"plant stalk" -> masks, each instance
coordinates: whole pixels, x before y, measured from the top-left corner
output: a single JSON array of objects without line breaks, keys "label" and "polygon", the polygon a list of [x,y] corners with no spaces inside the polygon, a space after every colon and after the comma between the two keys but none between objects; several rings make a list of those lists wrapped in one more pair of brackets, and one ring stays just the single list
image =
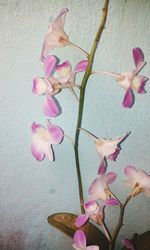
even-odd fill
[{"label": "plant stalk", "polygon": [[107,17],[109,0],[104,0],[104,3],[102,11],[103,11],[101,20],[100,25],[93,43],[90,53],[88,57],[88,65],[85,74],[84,74],[80,89],[79,104],[78,112],[78,116],[76,128],[75,137],[75,143],[74,148],[76,165],[77,177],[78,181],[79,195],[81,211],[81,213],[84,213],[84,208],[83,206],[84,202],[83,191],[81,174],[79,156],[79,138],[80,132],[79,128],[81,127],[83,115],[84,102],[85,96],[85,92],[88,79],[92,72],[92,67],[95,54],[97,47],[101,37],[102,33],[103,32]]},{"label": "plant stalk", "polygon": [[118,222],[115,228],[113,234],[112,232],[112,237],[111,241],[109,245],[109,250],[113,250],[115,249],[115,245],[118,234],[123,224],[124,215],[124,211],[126,206],[130,200],[132,196],[130,194],[125,201],[123,205],[120,205],[120,214]]}]

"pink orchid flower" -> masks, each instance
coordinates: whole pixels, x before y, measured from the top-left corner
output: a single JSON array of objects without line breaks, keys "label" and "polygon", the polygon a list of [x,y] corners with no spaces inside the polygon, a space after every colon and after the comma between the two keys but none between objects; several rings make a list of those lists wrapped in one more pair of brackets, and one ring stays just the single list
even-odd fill
[{"label": "pink orchid flower", "polygon": [[115,79],[121,87],[125,89],[125,95],[123,99],[122,105],[126,108],[130,108],[133,106],[134,102],[134,95],[133,91],[137,92],[138,94],[142,94],[146,93],[145,88],[144,90],[145,85],[148,80],[148,78],[142,75],[138,75],[138,74],[144,66],[146,63],[144,62],[144,58],[142,50],[139,48],[134,48],[133,51],[133,58],[135,66],[135,70],[134,68],[132,71],[119,74],[112,72],[96,72],[96,71],[92,73],[98,73],[102,74],[109,75],[115,78]]},{"label": "pink orchid flower", "polygon": [[[69,61],[66,61],[61,64],[58,64],[58,60],[59,59],[54,56],[50,55],[43,60],[45,78],[38,77],[33,79],[33,88],[32,90],[33,94],[41,95],[45,94],[50,95],[54,95],[58,93],[61,89],[61,88],[68,87],[72,87],[76,86],[75,83],[75,77],[77,73],[81,72],[86,70],[88,62],[87,60],[83,60],[77,63],[73,70],[71,65]],[[57,73],[58,77],[53,76],[55,72]],[[59,85],[62,84],[63,86]]]},{"label": "pink orchid flower", "polygon": [[63,133],[61,129],[58,127],[52,124],[48,124],[47,128],[46,128],[39,124],[36,124],[34,121],[31,128],[32,130],[32,138],[31,147],[31,151],[33,155],[37,161],[42,161],[46,155],[50,161],[54,161],[54,154],[52,148],[52,144],[58,144],[62,141],[63,137]]},{"label": "pink orchid flower", "polygon": [[57,47],[63,47],[69,44],[69,39],[65,32],[64,31],[64,25],[66,14],[69,11],[67,10],[69,9],[65,8],[61,10],[58,15],[52,22],[49,26],[49,29],[45,37],[41,54],[41,59],[43,60],[48,53],[52,50]]},{"label": "pink orchid flower", "polygon": [[114,172],[110,172],[105,175],[102,175],[94,180],[90,186],[89,189],[89,193],[91,198],[96,200],[100,200],[107,201],[105,200],[109,199],[111,193],[109,189],[108,185],[113,183],[117,176]]},{"label": "pink orchid flower", "polygon": [[72,71],[72,67],[69,61],[65,61],[65,62],[56,66],[56,71],[59,77],[57,78],[60,83],[63,84],[68,83],[66,82],[73,83],[75,82],[75,77],[76,73],[78,73],[86,70],[88,63],[88,61],[87,60],[83,60],[78,63],[77,64]]},{"label": "pink orchid flower", "polygon": [[55,48],[60,47],[70,46],[82,52],[88,57],[89,55],[88,53],[78,46],[69,41],[69,39],[67,35],[64,30],[64,24],[66,15],[68,11],[68,9],[67,8],[63,8],[49,26],[49,28],[47,33],[45,36],[41,54],[41,60],[43,60],[48,53]]},{"label": "pink orchid flower", "polygon": [[82,214],[77,217],[75,221],[75,225],[78,227],[80,227],[85,224],[88,219],[90,219],[97,223],[97,224],[101,225],[101,223],[103,219],[103,207],[99,207],[101,206],[94,200],[89,200],[88,202],[84,203],[85,214]]},{"label": "pink orchid flower", "polygon": [[100,157],[101,161],[98,171],[98,174],[101,175],[105,173],[107,165],[106,160],[107,159],[114,161],[115,161],[121,149],[120,145],[127,137],[130,133],[130,132],[127,133],[123,136],[116,137],[115,139],[98,138],[83,128],[79,129],[85,132],[89,135],[89,137],[93,139],[98,153]]},{"label": "pink orchid flower", "polygon": [[124,172],[127,177],[127,180],[124,182],[132,188],[132,196],[135,196],[142,192],[143,192],[147,195],[146,196],[150,197],[150,175],[149,175],[145,172],[143,170],[139,170],[137,169],[133,166],[127,166],[126,168],[125,166]]},{"label": "pink orchid flower", "polygon": [[121,243],[125,246],[126,246],[127,249],[132,250],[137,250],[135,248],[129,239],[125,239],[121,241],[123,242]]},{"label": "pink orchid flower", "polygon": [[87,246],[87,242],[85,234],[82,230],[77,230],[74,235],[73,238],[73,245],[72,245],[74,249],[79,250],[99,250],[99,247],[95,245],[89,246]]},{"label": "pink orchid flower", "polygon": [[58,63],[58,59],[56,56],[50,55],[43,59],[43,65],[44,73],[45,77],[37,77],[33,79],[33,88],[32,90],[33,94],[38,95],[42,95],[46,94],[49,95],[53,95],[57,93],[58,93],[59,90],[54,87],[59,84],[59,83],[56,78],[53,77],[53,73],[55,72],[56,66]]}]

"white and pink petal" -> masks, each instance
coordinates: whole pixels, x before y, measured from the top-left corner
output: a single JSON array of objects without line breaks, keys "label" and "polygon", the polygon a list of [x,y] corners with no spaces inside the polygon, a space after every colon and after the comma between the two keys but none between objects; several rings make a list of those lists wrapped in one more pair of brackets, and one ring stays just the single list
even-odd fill
[{"label": "white and pink petal", "polygon": [[77,230],[74,235],[73,238],[74,243],[73,246],[75,245],[77,247],[80,249],[86,249],[86,237],[83,231],[81,230]]},{"label": "white and pink petal", "polygon": [[32,93],[36,95],[42,95],[46,93],[47,89],[47,82],[42,78],[38,77],[33,79],[33,84]]},{"label": "white and pink petal", "polygon": [[144,76],[140,76],[136,75],[133,80],[132,83],[132,89],[136,91],[138,94],[142,94],[146,93],[145,87],[146,83],[149,79],[148,78]]},{"label": "white and pink petal", "polygon": [[113,172],[110,172],[106,174],[105,179],[106,185],[111,184],[114,182],[117,176],[117,174]]},{"label": "white and pink petal", "polygon": [[73,70],[74,73],[83,72],[81,71],[86,71],[87,66],[88,64],[88,60],[83,60],[81,61],[77,64]]},{"label": "white and pink petal", "polygon": [[50,135],[50,140],[51,144],[59,144],[63,139],[63,133],[62,129],[57,126],[56,126],[52,124],[48,124],[48,127],[47,127],[49,135]]},{"label": "white and pink petal", "polygon": [[59,60],[55,57],[57,56],[49,55],[47,56],[43,59],[44,67],[45,78],[47,79],[53,72],[58,61]]},{"label": "white and pink petal", "polygon": [[75,221],[75,225],[78,227],[80,227],[86,223],[89,218],[89,215],[87,214],[82,214],[78,216]]},{"label": "white and pink petal", "polygon": [[44,102],[43,109],[44,114],[49,117],[54,117],[58,116],[60,112],[58,104],[53,97],[47,95]]}]

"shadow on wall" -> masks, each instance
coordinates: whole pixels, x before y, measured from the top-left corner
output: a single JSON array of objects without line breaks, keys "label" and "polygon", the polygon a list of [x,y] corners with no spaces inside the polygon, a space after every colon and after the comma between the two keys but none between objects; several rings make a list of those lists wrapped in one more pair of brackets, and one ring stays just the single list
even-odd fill
[{"label": "shadow on wall", "polygon": [[2,234],[0,234],[0,250],[23,250],[24,248],[24,242],[25,238],[23,237],[25,237],[21,231],[16,231],[12,232],[5,232]]}]

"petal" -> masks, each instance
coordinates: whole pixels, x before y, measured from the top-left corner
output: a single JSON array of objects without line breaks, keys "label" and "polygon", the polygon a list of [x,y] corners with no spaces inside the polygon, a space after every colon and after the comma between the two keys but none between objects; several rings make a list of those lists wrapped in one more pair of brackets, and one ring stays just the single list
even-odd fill
[{"label": "petal", "polygon": [[135,248],[129,239],[125,239],[121,241],[123,242],[122,243],[125,247],[126,245],[126,248],[131,250],[135,250]]},{"label": "petal", "polygon": [[78,247],[82,249],[86,249],[86,237],[83,231],[81,230],[77,230],[74,235],[73,238],[74,242],[77,246]]},{"label": "petal", "polygon": [[70,11],[66,8],[63,8],[59,13],[55,19],[52,23],[52,27],[53,29],[57,29],[58,30],[63,29],[64,25],[65,19],[67,12],[68,12]]},{"label": "petal", "polygon": [[35,160],[42,161],[44,159],[45,155],[47,156],[49,160],[53,161],[53,152],[51,148],[51,144],[50,140],[51,138],[48,132],[48,130],[41,125],[34,122],[32,125],[32,130],[33,134],[32,135],[31,145],[31,149],[33,156],[37,159]]},{"label": "petal", "polygon": [[64,25],[65,17],[68,10],[69,9],[65,8],[61,10],[58,15],[49,26],[49,28],[48,32],[45,37],[42,49],[41,55],[41,59],[43,62],[43,60],[48,53],[53,49],[57,47],[63,47],[67,45],[68,43],[68,37],[65,33],[63,29]]},{"label": "petal", "polygon": [[35,158],[37,161],[42,161],[44,159],[45,155],[41,149],[42,148],[38,146],[40,145],[38,145],[36,140],[32,140],[31,149],[32,154]]},{"label": "petal", "polygon": [[101,163],[98,170],[98,175],[104,175],[106,173],[107,165],[105,157],[101,162]]},{"label": "petal", "polygon": [[72,67],[69,61],[65,61],[65,62],[56,66],[56,71],[60,78],[58,80],[60,81],[58,82],[65,83],[69,80],[72,68]]},{"label": "petal", "polygon": [[89,246],[85,249],[90,250],[99,250],[99,247],[95,245],[91,245],[93,246]]},{"label": "petal", "polygon": [[32,133],[36,133],[36,132],[38,128],[42,128],[44,127],[39,124],[36,124],[36,122],[33,122],[31,126]]},{"label": "petal", "polygon": [[42,95],[46,93],[47,88],[47,84],[44,80],[43,78],[37,77],[38,78],[34,78],[33,81],[33,85],[32,92],[33,94]]},{"label": "petal", "polygon": [[50,55],[46,57],[45,57],[43,61],[44,65],[44,70],[46,80],[53,71],[58,60],[55,56],[51,55]]},{"label": "petal", "polygon": [[109,155],[108,158],[110,160],[111,160],[115,161],[120,151],[120,150],[119,146],[114,153]]},{"label": "petal", "polygon": [[59,109],[56,103],[56,102],[53,97],[49,96],[47,96],[44,102],[43,111],[46,116],[50,117],[54,117],[58,115],[59,113]]},{"label": "petal", "polygon": [[138,70],[143,66],[144,56],[142,50],[139,48],[134,48],[133,51],[133,58],[135,65]]},{"label": "petal", "polygon": [[106,184],[112,184],[115,180],[117,176],[117,174],[113,172],[108,172],[110,173],[106,174],[105,178]]},{"label": "petal", "polygon": [[85,224],[88,219],[89,219],[89,215],[87,214],[82,214],[78,216],[75,221],[75,225],[78,227],[80,227]]},{"label": "petal", "polygon": [[124,168],[124,172],[126,176],[130,178],[134,178],[135,176],[136,174],[137,176],[137,169],[133,166],[128,166]]},{"label": "petal", "polygon": [[113,199],[108,199],[104,201],[104,205],[107,206],[111,206],[120,205],[119,201],[115,200],[117,199],[111,198]]},{"label": "petal", "polygon": [[100,177],[95,179],[92,183],[89,188],[89,193],[93,199],[100,200],[98,199],[106,200],[108,195],[106,191],[107,189],[106,183],[105,182],[105,178],[104,176],[100,176]]},{"label": "petal", "polygon": [[123,100],[122,105],[126,108],[131,108],[133,106],[134,102],[134,97],[133,92],[131,88],[132,87],[129,87],[126,92]]},{"label": "petal", "polygon": [[51,144],[58,144],[62,141],[63,137],[63,132],[59,127],[52,124],[49,124],[47,128],[48,128],[48,131],[50,135],[51,140],[50,141]]},{"label": "petal", "polygon": [[88,64],[88,60],[83,60],[79,62],[75,67],[73,71],[75,73],[79,72],[86,71],[87,66]]},{"label": "petal", "polygon": [[145,89],[144,88],[146,83],[149,79],[147,77],[143,76],[138,76],[136,75],[133,80],[132,83],[132,90],[133,88],[136,92],[137,90],[137,93],[142,94],[146,93]]}]

